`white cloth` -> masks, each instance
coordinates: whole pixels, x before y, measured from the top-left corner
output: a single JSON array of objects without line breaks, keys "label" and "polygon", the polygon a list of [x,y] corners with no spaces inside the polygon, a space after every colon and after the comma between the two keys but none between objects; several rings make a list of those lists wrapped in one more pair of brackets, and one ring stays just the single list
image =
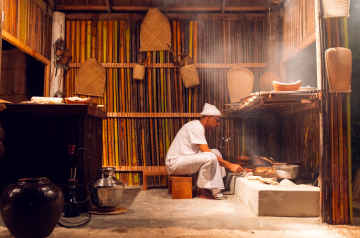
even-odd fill
[{"label": "white cloth", "polygon": [[216,106],[206,103],[205,104],[203,110],[201,113],[202,116],[210,115],[211,116],[221,116],[221,112],[216,108]]},{"label": "white cloth", "polygon": [[175,171],[180,162],[178,158],[194,155],[199,152],[198,144],[207,144],[205,136],[205,129],[198,119],[187,123],[180,129],[171,144],[166,156],[166,162],[165,162],[167,169],[168,173],[171,174]]},{"label": "white cloth", "polygon": [[224,184],[222,178],[226,176],[225,168],[219,165],[216,155],[222,158],[221,153],[216,149],[211,149],[212,152],[200,152],[193,155],[186,156],[177,158],[176,161],[178,165],[175,170],[168,174],[175,175],[182,175],[193,174],[198,172],[197,187],[201,188],[212,189],[224,189]]}]

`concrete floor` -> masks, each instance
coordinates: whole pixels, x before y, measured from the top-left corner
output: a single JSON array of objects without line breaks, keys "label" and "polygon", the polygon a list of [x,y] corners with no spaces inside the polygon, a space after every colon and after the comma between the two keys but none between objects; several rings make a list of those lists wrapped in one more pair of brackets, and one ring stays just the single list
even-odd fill
[{"label": "concrete floor", "polygon": [[320,228],[322,225],[318,218],[260,217],[255,216],[238,198],[233,195],[227,195],[230,200],[207,200],[198,198],[190,199],[173,200],[166,189],[160,189],[156,188],[143,191],[139,189],[125,189],[124,193],[122,206],[128,209],[126,213],[118,215],[94,215],[88,225],[90,228],[99,229],[103,229],[115,227],[120,227],[133,228],[138,227],[153,228],[178,227],[196,229],[215,229],[268,230],[292,230],[315,229]]},{"label": "concrete floor", "polygon": [[[319,218],[275,217],[261,217],[256,216],[234,195],[227,195],[230,200],[207,200],[198,198],[178,200],[173,200],[165,188],[155,188],[144,191],[139,188],[128,188],[124,190],[123,202],[122,206],[127,208],[127,212],[119,215],[93,215],[87,227],[75,230],[87,229],[96,230],[112,229],[116,228],[129,229],[167,229],[174,227],[187,230],[192,229],[200,231],[204,231],[210,229],[233,230],[274,232],[285,231],[298,232],[299,235],[305,231],[329,230],[329,226],[320,222]],[[54,237],[62,237],[56,233],[66,228],[56,228],[54,232]],[[0,219],[0,231],[5,229],[3,221]],[[360,229],[356,228],[355,234],[359,234],[351,237],[360,237],[360,233]],[[342,236],[327,236],[330,237],[344,237]],[[316,236],[303,236],[306,237],[318,237]]]}]

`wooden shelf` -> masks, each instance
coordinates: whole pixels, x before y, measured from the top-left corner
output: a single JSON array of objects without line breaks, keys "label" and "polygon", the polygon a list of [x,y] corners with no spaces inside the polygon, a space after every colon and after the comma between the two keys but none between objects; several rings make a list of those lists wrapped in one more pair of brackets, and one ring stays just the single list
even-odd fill
[{"label": "wooden shelf", "polygon": [[188,118],[201,117],[200,113],[159,113],[137,112],[132,112],[128,113],[124,112],[108,112],[107,115],[107,117],[112,118],[110,117],[121,118]]},{"label": "wooden shelf", "polygon": [[[194,65],[198,68],[233,68],[237,67],[254,68],[266,68],[268,64],[264,63],[227,63],[229,64],[223,63],[197,63]],[[135,64],[136,63],[101,63],[101,65],[105,68],[133,68]],[[175,68],[175,66],[171,63],[152,63],[148,64],[144,64],[146,68]],[[81,67],[81,63],[69,63],[69,67],[72,68],[77,68]]]},{"label": "wooden shelf", "polygon": [[260,92],[255,93],[246,97],[235,103],[227,104],[228,108],[227,111],[229,115],[233,117],[256,116],[261,116],[265,117],[269,115],[269,114],[280,113],[282,116],[300,112],[306,110],[319,107],[318,101],[320,100],[320,90],[311,90],[307,91],[303,90],[297,91],[282,91]]},{"label": "wooden shelf", "polygon": [[145,171],[149,172],[154,171],[152,172],[166,171],[166,167],[164,166],[102,166],[105,167],[113,167],[119,172],[140,172]]}]

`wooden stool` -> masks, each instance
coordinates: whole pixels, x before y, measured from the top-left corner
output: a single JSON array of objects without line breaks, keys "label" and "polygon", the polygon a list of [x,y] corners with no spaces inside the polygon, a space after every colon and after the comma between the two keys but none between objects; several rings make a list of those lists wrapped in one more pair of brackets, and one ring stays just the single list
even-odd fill
[{"label": "wooden stool", "polygon": [[169,175],[168,178],[168,190],[169,194],[172,194],[172,199],[192,199],[192,177],[190,176],[173,176]]}]

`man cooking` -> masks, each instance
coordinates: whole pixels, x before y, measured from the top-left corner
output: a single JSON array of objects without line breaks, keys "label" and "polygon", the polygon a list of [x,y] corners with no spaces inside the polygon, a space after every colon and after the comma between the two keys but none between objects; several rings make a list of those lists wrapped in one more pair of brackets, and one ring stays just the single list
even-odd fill
[{"label": "man cooking", "polygon": [[199,172],[195,191],[194,192],[195,196],[206,199],[216,199],[220,200],[227,199],[220,191],[225,187],[222,179],[226,174],[225,168],[226,168],[235,173],[241,173],[244,169],[239,165],[231,163],[222,159],[222,156],[217,149],[209,149],[205,136],[205,130],[210,130],[214,129],[220,125],[221,116],[221,112],[213,105],[205,103],[203,110],[201,113],[201,119],[188,122],[179,130],[168,150],[165,162],[167,170],[170,175],[187,175]]}]

